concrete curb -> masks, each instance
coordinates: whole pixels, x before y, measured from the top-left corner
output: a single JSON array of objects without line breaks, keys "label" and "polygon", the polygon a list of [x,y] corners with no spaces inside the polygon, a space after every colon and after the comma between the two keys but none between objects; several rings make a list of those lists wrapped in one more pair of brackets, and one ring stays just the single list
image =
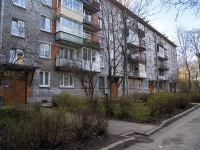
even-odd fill
[{"label": "concrete curb", "polygon": [[145,133],[141,132],[137,132],[137,130],[135,133],[143,135],[148,136],[154,133],[162,128],[167,126],[172,123],[184,116],[195,110],[200,107],[200,104],[197,104],[195,103],[197,106],[192,107],[192,108],[177,115],[173,117],[163,121],[160,125],[153,129]]},{"label": "concrete curb", "polygon": [[[160,125],[149,131],[145,133],[145,132],[132,131],[126,132],[128,133],[123,134],[123,136],[127,136],[131,134],[135,134],[134,133],[146,136],[148,136],[154,133],[162,128],[167,126],[172,123],[184,116],[195,110],[200,107],[200,104],[195,103],[197,106],[192,107],[192,108],[169,119],[163,121]],[[136,142],[136,138],[132,137],[128,138],[126,138],[117,142],[114,143],[106,147],[101,148],[100,150],[122,150],[122,149],[127,147],[135,143]]]},{"label": "concrete curb", "polygon": [[126,138],[117,142],[114,143],[106,147],[101,148],[100,150],[121,150],[131,145],[136,142],[136,138],[132,137],[128,138]]}]

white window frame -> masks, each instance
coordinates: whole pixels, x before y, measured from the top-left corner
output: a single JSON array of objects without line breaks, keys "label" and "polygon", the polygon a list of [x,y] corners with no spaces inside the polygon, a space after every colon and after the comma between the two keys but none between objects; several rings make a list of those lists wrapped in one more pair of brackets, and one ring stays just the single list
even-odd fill
[{"label": "white window frame", "polygon": [[[74,76],[72,74],[68,73],[61,73],[60,76],[60,83],[59,87],[62,88],[74,88]],[[69,78],[68,79],[68,83],[65,83],[65,77]],[[70,86],[70,80],[72,80],[72,84]],[[62,84],[61,82],[62,80]]]},{"label": "white window frame", "polygon": [[[13,4],[14,4],[21,7],[26,8],[26,0],[13,0]],[[23,4],[24,4],[24,5],[23,6]]]},{"label": "white window frame", "polygon": [[[83,11],[83,2],[79,0],[75,0],[71,0],[72,3],[70,4],[68,1],[69,0],[61,0],[61,4],[62,6],[74,11],[82,15]],[[76,7],[79,9],[76,9],[75,4],[76,6],[76,2],[75,1],[79,2],[81,5],[80,7]],[[67,1],[67,2],[65,3],[69,5],[65,5],[64,1]]]},{"label": "white window frame", "polygon": [[[41,21],[40,28],[42,31],[51,32],[52,24],[52,22],[51,24],[52,19],[46,16],[42,15],[41,16]],[[42,26],[42,16],[45,20],[44,25],[44,29]],[[50,24],[49,25],[49,30],[47,25],[48,19]]]},{"label": "white window frame", "polygon": [[[100,67],[103,68],[105,67],[104,56],[100,56]],[[102,64],[101,62],[102,60]]]},{"label": "white window frame", "polygon": [[52,7],[52,0],[42,0],[42,3],[45,5]]},{"label": "white window frame", "polygon": [[[17,36],[21,37],[25,37],[25,22],[17,19],[12,19],[12,21],[11,34]],[[20,29],[23,29],[22,33],[20,33]],[[15,22],[17,26],[14,26]]]},{"label": "white window frame", "polygon": [[[41,43],[40,46],[40,53],[39,54],[40,58],[47,58],[51,58],[51,44],[47,43]],[[46,50],[44,48],[43,50],[43,54],[41,53],[42,51],[41,47],[42,48],[46,47],[43,45],[49,45],[49,56],[47,57],[45,55]]]},{"label": "white window frame", "polygon": [[[47,71],[39,71],[39,87],[50,87],[50,72]],[[45,84],[45,73],[48,73],[48,84]],[[42,81],[44,83],[40,84],[40,73],[42,72],[43,73],[42,80]]]}]

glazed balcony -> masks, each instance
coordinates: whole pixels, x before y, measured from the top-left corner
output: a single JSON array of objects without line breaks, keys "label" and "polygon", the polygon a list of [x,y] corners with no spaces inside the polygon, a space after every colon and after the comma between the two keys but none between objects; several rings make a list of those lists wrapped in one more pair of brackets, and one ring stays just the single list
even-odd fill
[{"label": "glazed balcony", "polygon": [[100,50],[100,44],[101,43],[97,42],[87,39],[83,39],[83,46],[88,48],[91,49],[96,50]]},{"label": "glazed balcony", "polygon": [[96,13],[100,11],[100,4],[94,0],[83,0],[83,8],[89,10],[94,13]]},{"label": "glazed balcony", "polygon": [[84,22],[83,26],[84,28],[93,32],[96,32],[100,30],[100,28],[98,22],[99,21],[94,21],[90,19],[85,17],[84,19],[83,17],[83,24]]},{"label": "glazed balcony", "polygon": [[83,43],[83,38],[64,32],[60,31],[56,33],[56,42],[62,45],[69,45],[75,47],[82,47]]}]

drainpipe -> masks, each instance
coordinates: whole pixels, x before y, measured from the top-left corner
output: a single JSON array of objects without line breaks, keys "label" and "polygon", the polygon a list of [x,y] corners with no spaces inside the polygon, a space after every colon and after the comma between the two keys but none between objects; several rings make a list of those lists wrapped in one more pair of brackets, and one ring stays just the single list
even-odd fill
[{"label": "drainpipe", "polygon": [[157,38],[156,31],[155,34],[155,43],[156,57],[156,81],[157,79],[156,86],[156,93],[159,93],[159,76],[158,63],[158,49]]},{"label": "drainpipe", "polygon": [[2,31],[3,33],[3,21],[4,7],[4,0],[1,0],[1,4],[0,13],[1,11],[0,17],[1,21],[0,30],[1,35],[0,33],[0,50],[2,47],[2,43],[3,39],[2,41],[3,35]]}]

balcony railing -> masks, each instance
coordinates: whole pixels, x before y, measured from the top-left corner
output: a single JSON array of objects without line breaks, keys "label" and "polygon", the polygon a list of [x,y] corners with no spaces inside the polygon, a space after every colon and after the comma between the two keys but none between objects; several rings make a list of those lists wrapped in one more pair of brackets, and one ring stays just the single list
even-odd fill
[{"label": "balcony railing", "polygon": [[83,20],[84,24],[91,27],[92,28],[86,27],[90,30],[91,28],[92,31],[97,30],[101,29],[100,28],[99,25],[97,21],[94,21],[88,18],[83,18]]},{"label": "balcony railing", "polygon": [[60,31],[56,33],[56,41],[61,41],[63,45],[64,43],[65,45],[65,41],[67,44],[73,44],[75,46],[82,46],[83,42],[83,38],[64,32]]},{"label": "balcony railing", "polygon": [[83,39],[83,46],[94,50],[100,50],[100,43],[98,42],[92,41],[87,39]]},{"label": "balcony railing", "polygon": [[159,69],[164,70],[169,70],[169,66],[168,68],[167,64],[159,64],[158,67]]},{"label": "balcony railing", "polygon": [[158,76],[158,79],[164,81],[168,80],[167,79],[167,77],[165,76]]},{"label": "balcony railing", "polygon": [[83,7],[86,7],[87,9],[96,13],[96,12],[100,11],[100,4],[94,0],[83,0],[84,4],[83,2]]},{"label": "balcony railing", "polygon": [[128,73],[128,76],[132,78],[147,78],[147,72],[145,71],[132,71]]},{"label": "balcony railing", "polygon": [[128,60],[135,63],[139,63],[146,64],[146,60],[144,58],[140,57],[136,54],[128,54]]}]

